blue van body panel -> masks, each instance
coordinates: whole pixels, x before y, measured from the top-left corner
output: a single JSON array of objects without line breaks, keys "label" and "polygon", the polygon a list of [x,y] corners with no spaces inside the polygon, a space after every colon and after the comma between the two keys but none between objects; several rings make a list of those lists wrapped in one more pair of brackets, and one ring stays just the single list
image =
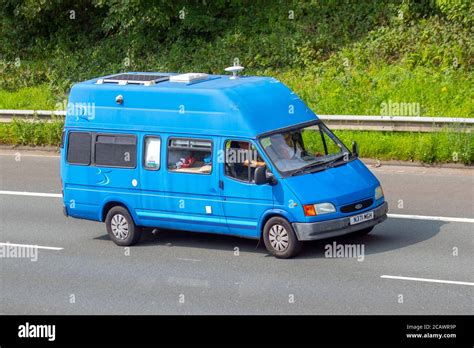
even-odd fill
[{"label": "blue van body panel", "polygon": [[[170,82],[162,82],[152,86],[98,84],[96,79],[74,85],[70,93],[66,121],[66,127],[80,127],[123,131],[125,123],[128,130],[139,131],[161,132],[173,134],[220,135],[253,138],[265,132],[317,119],[317,117],[294,93],[278,80],[266,77],[244,77],[232,80],[227,76],[215,75],[216,79],[189,84]],[[123,105],[118,105],[115,100],[117,95],[123,95]]]},{"label": "blue van body panel", "polygon": [[288,187],[300,200],[302,204],[312,204],[329,202],[335,205],[337,212],[313,217],[306,217],[307,222],[311,222],[341,217],[349,215],[341,212],[337,209],[342,206],[366,199],[374,198],[375,188],[380,185],[379,181],[358,158],[343,165],[327,169],[323,171],[305,175],[289,177],[284,179],[285,183]]},{"label": "blue van body panel", "polygon": [[[62,182],[65,207],[69,216],[94,220],[102,221],[103,209],[108,202],[118,202],[128,208],[133,218],[137,218],[133,208],[139,205],[140,197],[140,190],[132,185],[133,180],[140,181],[140,170],[138,162],[136,168],[120,168],[100,166],[72,165],[67,163],[66,156],[66,151],[68,144],[68,137],[65,137],[64,147],[61,150],[61,178]],[[130,135],[130,132],[126,131],[125,130],[114,132],[118,134]],[[141,152],[141,142],[137,139],[137,153]],[[69,130],[66,122],[65,129],[68,133],[77,129],[73,128]],[[103,133],[103,130],[98,130],[98,133]],[[94,132],[91,128],[86,131]]]},{"label": "blue van body panel", "polygon": [[[218,186],[219,178],[219,170],[214,166],[210,174],[173,173],[167,170],[165,158],[167,160],[166,146],[161,146],[161,153],[162,162],[159,170],[154,171],[146,170],[142,171],[141,195],[142,201],[137,213],[140,224],[144,226],[183,229],[193,231],[205,231],[218,233],[227,233],[228,229],[223,212],[222,201]],[[195,139],[206,139],[211,140],[215,149],[219,139],[211,136],[205,137],[191,136]],[[166,144],[171,136],[161,133],[162,144]],[[212,163],[217,163],[217,152],[214,149]],[[205,213],[208,208],[213,214]],[[145,133],[150,136],[154,133]]]},{"label": "blue van body panel", "polygon": [[274,203],[274,193],[275,187],[268,185],[257,185],[250,183],[242,182],[232,178],[228,177],[224,174],[224,165],[220,166],[222,184],[224,188],[222,191],[222,203],[230,234],[238,235],[250,238],[259,238],[260,235],[259,222],[263,214],[269,209],[273,209]]},{"label": "blue van body panel", "polygon": [[[257,139],[261,134],[317,120],[317,116],[294,93],[278,80],[267,77],[243,77],[231,80],[228,75],[210,75],[207,80],[190,83],[160,82],[151,86],[106,84],[99,84],[97,78],[74,85],[70,93],[64,128],[65,135],[61,152],[61,177],[66,214],[71,217],[103,221],[108,208],[115,204],[125,205],[137,226],[227,234],[256,239],[260,238],[265,223],[271,216],[281,216],[299,228],[301,234],[308,230],[307,224],[351,216],[340,211],[341,206],[374,197],[374,190],[380,183],[363,163],[356,159],[342,165],[312,174],[282,177],[266,156]],[[96,165],[93,151],[90,165],[68,164],[67,157],[69,134],[74,131],[89,132],[94,143],[95,136],[102,134],[133,135],[136,139],[136,167],[122,168]],[[275,185],[256,185],[226,176],[223,163],[219,159],[219,152],[225,149],[225,143],[232,140],[252,142],[277,180]],[[212,170],[209,174],[179,173],[168,170],[167,145],[172,137],[180,137],[212,141]],[[143,164],[145,138],[151,136],[161,139],[160,166],[154,170],[146,169]],[[309,218],[304,215],[303,204],[330,202],[336,206],[337,212]],[[368,211],[385,203],[383,197],[359,212]],[[123,104],[115,102],[118,95],[123,97]],[[159,75],[174,75],[167,73],[155,73]]]}]

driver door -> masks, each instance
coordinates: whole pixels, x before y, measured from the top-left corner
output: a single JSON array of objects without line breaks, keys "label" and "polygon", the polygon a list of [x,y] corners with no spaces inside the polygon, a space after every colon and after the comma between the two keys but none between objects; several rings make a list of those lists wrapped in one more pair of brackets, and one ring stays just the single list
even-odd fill
[{"label": "driver door", "polygon": [[247,140],[235,139],[226,139],[223,144],[224,148],[223,164],[220,168],[221,172],[220,188],[223,204],[223,208],[230,234],[248,237],[258,237],[260,233],[257,228],[260,219],[264,212],[273,208],[274,202],[273,188],[270,184],[258,185],[254,184],[254,173],[257,166],[266,165],[253,143]]}]

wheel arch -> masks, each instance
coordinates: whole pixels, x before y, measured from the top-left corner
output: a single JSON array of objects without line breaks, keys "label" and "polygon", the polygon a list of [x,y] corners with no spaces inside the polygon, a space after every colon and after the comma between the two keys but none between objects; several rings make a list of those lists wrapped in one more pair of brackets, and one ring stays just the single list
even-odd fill
[{"label": "wheel arch", "polygon": [[262,239],[263,233],[263,229],[268,220],[272,218],[273,217],[280,217],[286,219],[291,225],[291,222],[295,221],[294,217],[289,213],[286,211],[282,209],[273,209],[266,211],[262,216],[258,224],[258,229],[260,241]]},{"label": "wheel arch", "polygon": [[135,225],[137,221],[137,219],[134,213],[130,208],[124,201],[117,199],[110,199],[103,204],[101,211],[100,220],[101,222],[105,222],[106,217],[108,213],[113,207],[117,206],[121,206],[125,208],[128,212],[134,221]]}]

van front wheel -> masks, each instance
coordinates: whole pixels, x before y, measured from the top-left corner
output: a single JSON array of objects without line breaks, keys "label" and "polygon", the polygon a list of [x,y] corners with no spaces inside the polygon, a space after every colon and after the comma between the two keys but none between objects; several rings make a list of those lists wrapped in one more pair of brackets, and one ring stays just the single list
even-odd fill
[{"label": "van front wheel", "polygon": [[273,255],[278,258],[290,258],[296,255],[300,252],[302,244],[297,238],[292,226],[286,219],[278,217],[271,217],[264,226],[263,235],[263,239],[267,250]]},{"label": "van front wheel", "polygon": [[133,245],[137,243],[141,235],[141,230],[135,224],[132,218],[127,209],[121,206],[115,206],[108,212],[105,220],[107,231],[110,237],[114,243],[120,246],[129,246]]}]

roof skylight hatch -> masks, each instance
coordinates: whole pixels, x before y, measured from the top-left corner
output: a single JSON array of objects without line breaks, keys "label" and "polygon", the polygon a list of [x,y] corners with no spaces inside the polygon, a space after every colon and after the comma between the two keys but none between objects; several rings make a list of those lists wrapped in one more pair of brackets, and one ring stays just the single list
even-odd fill
[{"label": "roof skylight hatch", "polygon": [[170,82],[191,83],[209,79],[208,78],[208,74],[202,73],[184,73],[186,74],[182,74],[174,75],[170,76],[169,79]]}]

